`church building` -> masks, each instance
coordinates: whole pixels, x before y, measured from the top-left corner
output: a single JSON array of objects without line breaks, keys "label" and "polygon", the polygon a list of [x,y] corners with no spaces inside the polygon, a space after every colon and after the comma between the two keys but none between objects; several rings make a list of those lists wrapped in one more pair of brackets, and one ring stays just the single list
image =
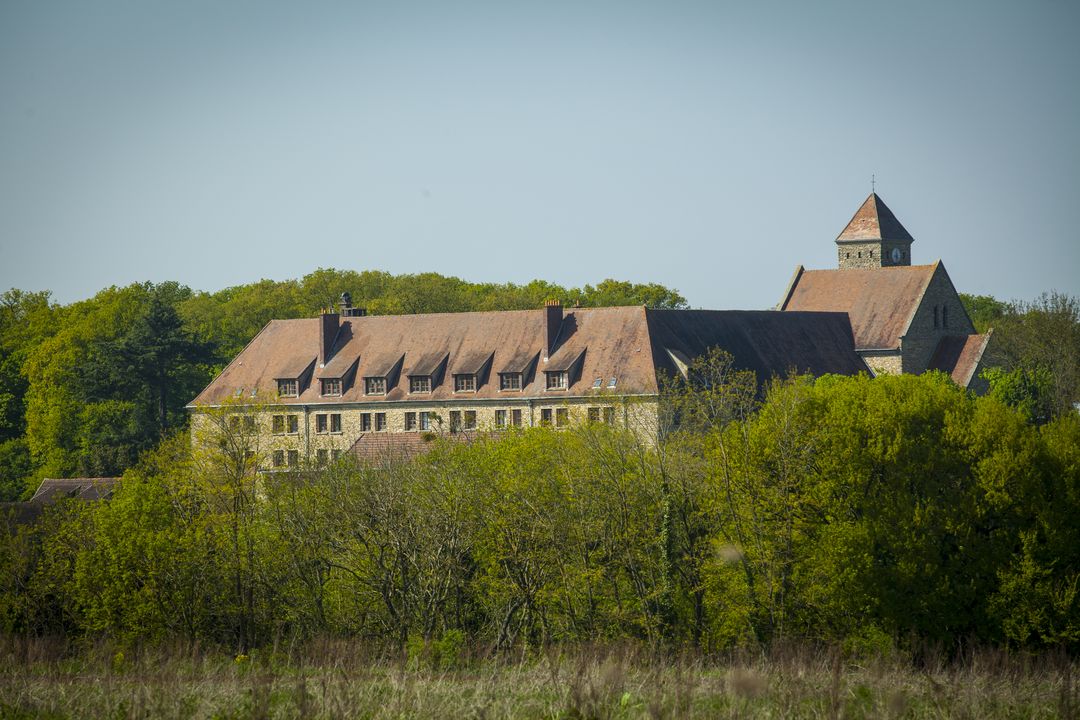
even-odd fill
[{"label": "church building", "polygon": [[947,372],[957,384],[978,391],[985,391],[985,381],[979,377],[991,333],[977,334],[942,261],[926,265],[912,265],[912,237],[878,195],[872,192],[836,239],[838,269],[810,271],[799,265],[778,307],[780,311],[846,312],[850,319],[857,351],[874,373],[922,373],[932,369]]}]

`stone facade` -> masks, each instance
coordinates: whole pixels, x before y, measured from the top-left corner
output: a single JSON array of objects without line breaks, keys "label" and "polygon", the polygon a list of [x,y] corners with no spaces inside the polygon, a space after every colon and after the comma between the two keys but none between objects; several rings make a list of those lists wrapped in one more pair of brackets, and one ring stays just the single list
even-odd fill
[{"label": "stone facade", "polygon": [[[519,399],[483,402],[426,402],[348,404],[260,405],[237,403],[210,411],[194,413],[192,419],[192,436],[195,443],[207,444],[226,431],[242,438],[244,449],[252,454],[261,470],[286,470],[293,466],[317,466],[326,464],[347,453],[361,436],[373,433],[381,436],[426,435],[449,435],[459,430],[451,430],[451,412],[458,413],[463,425],[460,431],[486,433],[513,428],[513,411],[520,411],[520,429],[550,425],[556,429],[578,427],[594,422],[608,423],[627,428],[650,442],[658,437],[657,398],[633,398],[603,394],[592,396],[567,398]],[[406,430],[407,413],[415,413],[415,429]],[[475,413],[475,426],[464,426],[466,413]],[[496,416],[497,411],[505,411],[506,425],[500,428]],[[382,417],[383,429],[376,430],[376,415]],[[319,416],[325,416],[325,430],[319,431]],[[421,426],[421,413],[426,413],[426,427]]]},{"label": "stone facade", "polygon": [[926,371],[931,358],[943,337],[950,335],[974,335],[975,330],[961,302],[957,292],[943,266],[938,264],[915,312],[905,334],[901,339],[902,372],[920,374]]},{"label": "stone facade", "polygon": [[899,374],[903,371],[902,356],[900,351],[862,351],[860,353],[869,368],[873,371],[874,375],[887,374]]},{"label": "stone facade", "polygon": [[[910,243],[906,243],[891,241],[867,241],[863,242],[837,242],[838,260],[839,269],[911,266]],[[898,251],[899,258],[894,260],[893,253],[894,249]]]}]

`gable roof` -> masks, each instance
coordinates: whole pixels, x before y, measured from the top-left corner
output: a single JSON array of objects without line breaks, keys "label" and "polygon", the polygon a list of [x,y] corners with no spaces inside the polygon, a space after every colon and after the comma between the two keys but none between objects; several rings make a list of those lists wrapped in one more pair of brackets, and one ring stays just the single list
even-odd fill
[{"label": "gable roof", "polygon": [[856,347],[860,349],[893,349],[899,347],[901,338],[906,332],[927,288],[941,263],[929,265],[829,270],[802,270],[798,272],[780,309],[785,311],[844,312],[849,316]]},{"label": "gable roof", "polygon": [[914,242],[913,238],[876,193],[871,193],[836,239],[837,242],[849,242],[873,240],[896,240]]},{"label": "gable roof", "polygon": [[656,367],[672,374],[682,371],[678,364],[687,364],[716,345],[732,354],[734,365],[739,369],[753,371],[761,384],[775,376],[786,377],[792,372],[819,375],[828,373],[853,374],[867,371],[867,366],[855,351],[851,327],[845,314],[836,312],[812,313],[782,313],[773,311],[650,310],[647,315]]},{"label": "gable roof", "polygon": [[[555,397],[546,388],[543,371],[575,368],[570,386],[559,397],[586,395],[592,390],[595,378],[616,379],[619,395],[650,395],[658,393],[657,370],[675,371],[668,348],[692,359],[716,345],[732,353],[737,366],[755,371],[762,383],[773,375],[786,375],[792,368],[801,372],[854,374],[867,369],[856,351],[847,316],[842,313],[780,313],[773,311],[709,311],[653,310],[640,306],[566,309],[549,360],[538,359],[545,340],[546,308],[536,310],[355,317],[340,318],[349,331],[340,333],[334,354],[359,359],[359,377],[390,371],[386,368],[404,359],[403,368],[429,368],[434,357],[447,358],[453,371],[478,372],[478,362],[497,371],[525,371],[520,392],[500,392],[498,377],[483,377],[469,399]],[[383,396],[365,396],[363,382],[350,385],[339,397],[321,398],[318,382],[303,388],[297,397],[277,398],[274,371],[299,359],[309,360],[319,341],[320,318],[271,321],[225,369],[192,401],[191,406],[219,405],[234,397],[248,399],[254,392],[279,405],[297,404],[401,401],[412,399],[407,382],[394,382]],[[452,383],[441,383],[419,399],[425,402],[457,398]]]},{"label": "gable roof", "polygon": [[989,332],[984,334],[960,335],[945,336],[940,341],[928,365],[928,370],[937,370],[948,373],[956,383],[962,387],[968,387],[975,375],[989,342],[991,334]]}]

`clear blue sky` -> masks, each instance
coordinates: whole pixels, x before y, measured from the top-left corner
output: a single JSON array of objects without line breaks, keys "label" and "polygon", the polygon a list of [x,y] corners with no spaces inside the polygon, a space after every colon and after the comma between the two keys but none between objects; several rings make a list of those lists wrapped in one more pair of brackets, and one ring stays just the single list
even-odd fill
[{"label": "clear blue sky", "polygon": [[0,288],[51,289],[62,303],[85,297],[110,284],[173,279],[206,291],[269,277],[296,278],[319,266],[404,272],[436,271],[473,280],[522,282],[536,277],[571,285],[613,278],[658,282],[680,289],[694,307],[759,309],[776,303],[795,265],[834,267],[834,239],[878,178],[877,191],[915,237],[914,262],[944,261],[960,291],[1028,299],[1049,288],[1080,295],[1080,2],[1051,2],[513,2],[325,2],[0,0]]}]

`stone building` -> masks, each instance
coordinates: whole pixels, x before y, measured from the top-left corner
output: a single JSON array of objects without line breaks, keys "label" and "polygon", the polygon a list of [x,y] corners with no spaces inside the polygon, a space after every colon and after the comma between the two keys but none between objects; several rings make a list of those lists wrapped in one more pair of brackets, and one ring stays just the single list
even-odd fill
[{"label": "stone building", "polygon": [[984,392],[986,382],[979,377],[991,333],[977,334],[942,261],[927,265],[911,265],[912,237],[876,193],[872,192],[837,238],[838,270],[807,270],[799,265],[777,309],[784,311],[829,311],[849,314],[857,351],[874,373],[922,373],[931,369],[947,372],[958,385]]},{"label": "stone building", "polygon": [[841,312],[654,310],[642,307],[566,308],[555,302],[537,310],[384,316],[366,316],[344,297],[340,311],[313,318],[271,321],[189,406],[195,435],[213,426],[231,428],[256,440],[250,451],[266,469],[286,469],[306,464],[325,465],[344,452],[364,457],[392,452],[412,454],[437,435],[465,439],[478,433],[541,425],[560,427],[591,423],[618,423],[646,437],[657,437],[660,375],[685,374],[692,361],[715,345],[730,352],[737,367],[755,372],[760,382],[792,372],[855,374],[868,370],[856,352],[848,316]]}]

